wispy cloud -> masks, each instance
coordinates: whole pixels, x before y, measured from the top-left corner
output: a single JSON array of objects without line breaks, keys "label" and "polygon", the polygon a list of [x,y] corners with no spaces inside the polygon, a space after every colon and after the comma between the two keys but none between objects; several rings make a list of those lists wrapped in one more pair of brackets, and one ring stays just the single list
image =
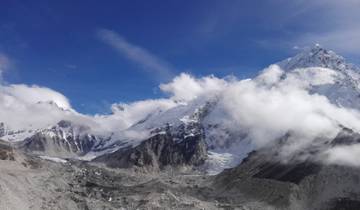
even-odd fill
[{"label": "wispy cloud", "polygon": [[[359,23],[360,15],[358,9],[360,6],[360,1],[354,0],[345,0],[341,1],[333,0],[320,0],[316,1],[299,0],[295,1],[281,1],[282,3],[273,5],[275,11],[270,11],[269,18],[279,26],[276,30],[281,33],[279,37],[273,38],[265,37],[261,40],[257,40],[258,44],[264,47],[271,48],[283,48],[290,49],[294,46],[304,47],[308,47],[318,43],[325,47],[332,49],[342,54],[349,55],[358,55],[360,51],[360,21]],[[274,20],[274,16],[278,17]],[[272,14],[276,12],[276,15]]]},{"label": "wispy cloud", "polygon": [[10,60],[8,56],[2,53],[0,53],[0,83],[2,82],[3,78],[3,74],[10,66]]},{"label": "wispy cloud", "polygon": [[76,69],[79,67],[77,65],[71,64],[66,64],[65,67],[69,69]]},{"label": "wispy cloud", "polygon": [[[295,39],[296,44],[308,45],[316,42],[334,49],[343,53],[354,54],[358,54],[360,51],[360,24],[359,20],[360,16],[358,9],[360,5],[360,1],[350,0],[338,1],[334,0],[326,1],[323,0],[316,3],[307,2],[305,3],[309,4],[311,9],[304,9],[303,15],[312,15],[317,26],[318,24],[318,29],[311,32],[307,32]],[[317,10],[317,11],[321,11],[320,14],[312,13]]]},{"label": "wispy cloud", "polygon": [[353,29],[349,29],[337,30],[325,33],[309,33],[305,34],[301,37],[295,40],[295,43],[301,46],[307,46],[315,43],[319,43],[324,46],[329,47],[343,53],[354,54],[359,54],[360,50],[360,31],[357,27]]},{"label": "wispy cloud", "polygon": [[105,29],[98,30],[98,34],[102,41],[103,41],[131,61],[138,64],[147,72],[152,74],[156,76],[156,79],[160,81],[167,80],[173,77],[173,69],[170,64],[155,55],[147,50],[141,47],[136,45],[129,42],[123,37],[119,34],[111,30]]}]

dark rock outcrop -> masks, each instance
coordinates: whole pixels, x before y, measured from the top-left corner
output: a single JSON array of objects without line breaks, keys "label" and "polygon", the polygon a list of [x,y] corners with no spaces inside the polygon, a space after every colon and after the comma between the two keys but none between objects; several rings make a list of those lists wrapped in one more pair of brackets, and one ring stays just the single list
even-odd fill
[{"label": "dark rock outcrop", "polygon": [[97,162],[103,162],[110,167],[126,168],[137,167],[144,167],[148,169],[160,170],[168,166],[197,166],[202,164],[207,157],[206,144],[203,135],[189,136],[180,141],[176,141],[174,137],[168,133],[166,134],[158,134],[144,141],[139,145],[135,147],[121,149],[113,153],[102,156],[94,160]]},{"label": "dark rock outcrop", "polygon": [[9,160],[13,161],[15,160],[14,153],[13,149],[10,144],[7,143],[0,140],[0,160]]},{"label": "dark rock outcrop", "polygon": [[216,191],[222,192],[222,196],[232,203],[248,203],[253,201],[265,203],[275,209],[312,209],[316,210],[341,209],[358,209],[360,201],[360,169],[348,166],[332,165],[326,165],[311,161],[310,159],[303,161],[278,161],[264,149],[256,152],[252,152],[240,165],[234,168],[225,170],[214,178],[213,186]]},{"label": "dark rock outcrop", "polygon": [[5,125],[3,122],[0,122],[0,137],[4,136],[6,134]]},{"label": "dark rock outcrop", "polygon": [[117,168],[130,168],[134,167],[141,168],[148,170],[156,171],[164,169],[168,167],[177,168],[184,166],[190,169],[202,165],[207,158],[207,147],[205,139],[204,129],[201,122],[210,111],[215,102],[209,102],[197,109],[192,115],[188,116],[188,120],[176,126],[174,126],[168,123],[161,127],[155,128],[150,132],[152,136],[133,147],[130,146],[122,148],[110,154],[106,154],[95,159],[94,162],[104,162],[107,166]]},{"label": "dark rock outcrop", "polygon": [[355,132],[352,130],[348,128],[343,128],[336,137],[332,142],[331,140],[331,144],[332,146],[343,145],[350,145],[360,143],[360,134]]}]

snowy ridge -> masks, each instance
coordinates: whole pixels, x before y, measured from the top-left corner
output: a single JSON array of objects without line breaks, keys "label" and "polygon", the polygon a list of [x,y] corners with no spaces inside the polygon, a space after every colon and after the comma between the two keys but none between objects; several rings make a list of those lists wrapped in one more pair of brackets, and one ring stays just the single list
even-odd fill
[{"label": "snowy ridge", "polygon": [[5,124],[1,122],[0,125],[0,138],[5,141],[12,142],[17,142],[22,141],[27,138],[30,137],[40,130],[27,129],[29,130],[24,129],[20,130],[11,130],[7,128],[6,124]]}]

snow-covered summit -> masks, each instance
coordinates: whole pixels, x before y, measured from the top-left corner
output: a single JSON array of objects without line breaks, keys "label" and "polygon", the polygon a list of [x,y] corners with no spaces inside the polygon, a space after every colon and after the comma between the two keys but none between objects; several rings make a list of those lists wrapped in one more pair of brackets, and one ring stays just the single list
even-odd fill
[{"label": "snow-covered summit", "polygon": [[[325,84],[313,84],[310,91],[325,96],[333,103],[339,106],[357,109],[360,109],[360,69],[354,65],[349,63],[341,56],[330,50],[324,48],[319,45],[315,45],[313,48],[305,50],[297,55],[277,63],[279,67],[288,73],[300,74],[308,77],[303,77],[304,80],[309,80],[314,79],[310,76],[317,74],[317,76],[322,73],[324,69],[330,69],[326,72],[330,72],[333,82]],[[321,74],[327,78],[330,74]]]},{"label": "snow-covered summit", "polygon": [[345,58],[337,54],[334,51],[324,48],[318,44],[311,48],[306,49],[302,52],[292,57],[277,63],[282,69],[288,71],[293,70],[298,68],[317,67],[329,68],[330,69],[342,71],[348,71],[350,70],[360,72],[360,69],[353,65],[346,62]]}]

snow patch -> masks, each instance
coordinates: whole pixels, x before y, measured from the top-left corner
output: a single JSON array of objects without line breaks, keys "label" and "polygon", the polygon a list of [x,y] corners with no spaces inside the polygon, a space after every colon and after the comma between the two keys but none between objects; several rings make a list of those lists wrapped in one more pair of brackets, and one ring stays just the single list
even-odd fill
[{"label": "snow patch", "polygon": [[61,158],[46,156],[39,156],[41,159],[50,161],[60,163],[67,163],[67,160],[61,159]]}]

